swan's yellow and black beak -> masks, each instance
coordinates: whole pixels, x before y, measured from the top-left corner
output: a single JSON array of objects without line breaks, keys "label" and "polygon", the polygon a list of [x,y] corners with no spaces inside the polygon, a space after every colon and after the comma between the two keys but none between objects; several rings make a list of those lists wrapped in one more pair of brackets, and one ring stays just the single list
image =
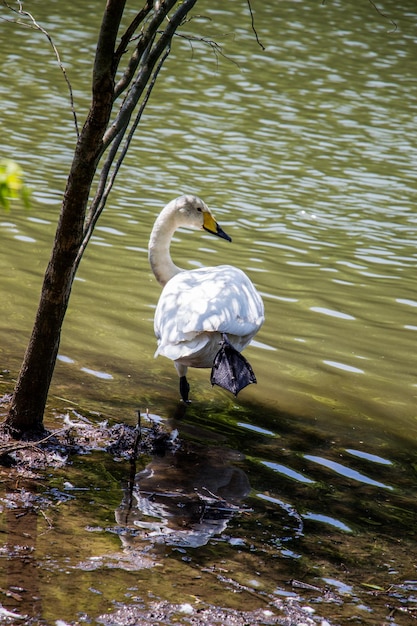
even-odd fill
[{"label": "swan's yellow and black beak", "polygon": [[231,242],[232,240],[230,236],[226,234],[214,219],[210,212],[204,212],[204,217],[203,228],[208,232],[214,235],[218,236]]}]

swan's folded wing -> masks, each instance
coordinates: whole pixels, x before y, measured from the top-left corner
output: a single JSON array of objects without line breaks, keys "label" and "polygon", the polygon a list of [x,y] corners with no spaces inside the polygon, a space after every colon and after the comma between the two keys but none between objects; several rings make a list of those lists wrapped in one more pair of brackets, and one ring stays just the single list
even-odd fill
[{"label": "swan's folded wing", "polygon": [[155,315],[155,332],[164,341],[175,342],[189,340],[203,332],[218,332],[241,336],[253,335],[263,323],[264,313],[262,300],[249,279],[242,271],[231,266],[216,266],[181,272],[175,276],[166,284],[160,298]]}]

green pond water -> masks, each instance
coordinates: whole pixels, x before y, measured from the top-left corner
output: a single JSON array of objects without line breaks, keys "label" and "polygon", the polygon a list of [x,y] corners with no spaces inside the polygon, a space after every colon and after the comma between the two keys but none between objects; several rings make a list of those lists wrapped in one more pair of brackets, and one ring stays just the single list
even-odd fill
[{"label": "green pond water", "polygon": [[[47,427],[62,427],[62,418],[135,425],[137,409],[148,412],[176,437],[178,448],[162,457],[148,455],[138,461],[133,506],[127,507],[130,464],[105,451],[75,456],[64,470],[52,470],[42,479],[20,480],[1,469],[0,588],[16,594],[0,597],[2,606],[45,623],[90,623],[124,603],[142,607],[156,597],[179,603],[206,603],[250,610],[290,596],[309,603],[332,624],[409,624],[416,609],[417,575],[416,515],[417,355],[417,216],[415,208],[417,159],[417,10],[413,2],[305,2],[253,3],[257,33],[266,51],[256,43],[246,2],[197,4],[196,16],[183,30],[220,44],[221,48],[177,38],[75,280],[47,410]],[[38,31],[0,20],[1,157],[11,157],[22,165],[33,196],[29,212],[16,205],[0,217],[0,388],[10,393],[30,334],[76,138],[66,85],[47,40]],[[247,271],[265,300],[266,322],[246,352],[259,381],[235,398],[209,384],[209,371],[190,370],[192,404],[182,413],[178,400],[178,380],[171,361],[154,357],[153,313],[161,290],[147,266],[147,243],[155,216],[168,201],[183,193],[194,192],[206,201],[233,243],[185,230],[176,234],[172,249],[174,260],[184,268],[231,263]],[[27,7],[54,38],[73,87],[76,108],[81,122],[88,106],[91,66],[100,15],[96,2],[27,3]],[[21,505],[25,491],[51,502],[46,508]],[[222,514],[210,499],[213,495],[230,505]],[[295,578],[329,594],[293,586]]]}]

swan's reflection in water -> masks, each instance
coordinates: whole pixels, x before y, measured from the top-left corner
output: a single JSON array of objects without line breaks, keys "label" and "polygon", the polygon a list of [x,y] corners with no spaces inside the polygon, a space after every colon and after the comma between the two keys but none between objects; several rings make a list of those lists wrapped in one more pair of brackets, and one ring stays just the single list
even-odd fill
[{"label": "swan's reflection in water", "polygon": [[242,510],[240,504],[250,491],[249,481],[245,473],[233,464],[243,458],[239,452],[206,446],[190,442],[181,442],[176,450],[167,450],[162,456],[154,456],[145,469],[134,475],[126,490],[121,505],[116,511],[117,524],[139,531],[123,534],[122,540],[126,547],[134,548],[138,540],[149,539],[156,543],[188,547],[197,547],[205,545],[211,538],[224,532],[230,519]]}]

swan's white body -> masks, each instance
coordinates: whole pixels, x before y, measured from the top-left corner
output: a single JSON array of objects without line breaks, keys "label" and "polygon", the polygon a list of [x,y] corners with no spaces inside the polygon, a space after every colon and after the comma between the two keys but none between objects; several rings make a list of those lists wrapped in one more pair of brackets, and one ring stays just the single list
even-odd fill
[{"label": "swan's white body", "polygon": [[177,273],[164,287],[156,310],[154,324],[158,345],[157,353],[172,359],[175,363],[193,367],[212,367],[214,358],[220,347],[222,333],[226,333],[231,344],[240,352],[247,346],[263,322],[263,307],[262,302],[252,283],[242,271],[232,266],[221,265],[214,267],[208,267]]},{"label": "swan's white body", "polygon": [[188,367],[211,367],[222,342],[222,333],[226,334],[229,341],[239,353],[248,345],[264,321],[264,309],[262,300],[249,278],[238,268],[228,265],[182,270],[173,264],[169,251],[170,240],[176,229],[183,226],[202,229],[230,240],[217,224],[205,203],[195,196],[181,196],[167,205],[156,220],[150,239],[149,250],[150,263],[156,278],[164,286],[155,312],[154,325],[158,346],[155,356],[162,355],[173,360],[180,377],[185,377]]}]

